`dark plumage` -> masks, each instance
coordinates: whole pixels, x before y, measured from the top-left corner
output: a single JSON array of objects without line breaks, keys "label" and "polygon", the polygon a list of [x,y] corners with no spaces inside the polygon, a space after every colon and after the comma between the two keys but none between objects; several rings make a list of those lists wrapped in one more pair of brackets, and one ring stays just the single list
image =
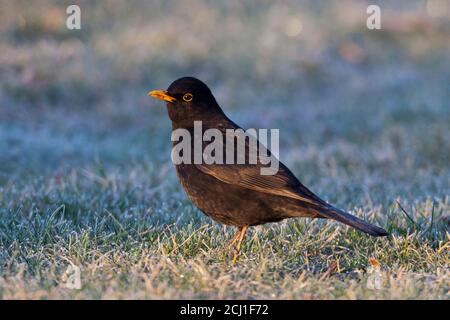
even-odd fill
[{"label": "dark plumage", "polygon": [[[384,236],[388,233],[383,229],[368,223],[328,204],[309,190],[293,175],[289,169],[280,162],[278,174],[272,175],[261,175],[260,170],[262,163],[255,164],[182,164],[176,165],[176,171],[182,185],[192,202],[206,215],[223,224],[237,226],[239,230],[232,242],[237,242],[234,261],[237,257],[243,239],[248,227],[265,223],[279,221],[286,218],[305,217],[332,219],[343,223],[373,236]],[[172,121],[172,129],[184,128],[193,134],[194,121],[202,121],[203,131],[212,128],[218,129],[225,135],[225,129],[235,129],[240,128],[225,115],[207,86],[197,78],[186,77],[174,81],[166,91],[158,90],[149,92],[150,96],[167,102],[168,115]]]}]

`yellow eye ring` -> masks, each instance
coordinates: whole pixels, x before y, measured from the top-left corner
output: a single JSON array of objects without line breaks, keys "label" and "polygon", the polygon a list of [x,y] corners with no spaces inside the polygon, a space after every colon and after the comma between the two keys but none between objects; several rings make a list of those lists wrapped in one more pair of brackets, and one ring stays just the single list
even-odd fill
[{"label": "yellow eye ring", "polygon": [[185,102],[189,102],[193,100],[193,95],[191,93],[187,93],[183,95],[183,99]]}]

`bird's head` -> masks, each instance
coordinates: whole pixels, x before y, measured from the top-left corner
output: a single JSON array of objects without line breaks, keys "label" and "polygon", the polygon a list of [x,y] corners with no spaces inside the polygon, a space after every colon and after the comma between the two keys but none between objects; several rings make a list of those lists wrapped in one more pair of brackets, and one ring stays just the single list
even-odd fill
[{"label": "bird's head", "polygon": [[203,120],[213,115],[222,114],[222,112],[213,95],[207,85],[198,79],[191,77],[184,77],[174,81],[166,90],[154,90],[149,92],[148,95],[156,99],[166,101],[169,115],[172,121]]}]

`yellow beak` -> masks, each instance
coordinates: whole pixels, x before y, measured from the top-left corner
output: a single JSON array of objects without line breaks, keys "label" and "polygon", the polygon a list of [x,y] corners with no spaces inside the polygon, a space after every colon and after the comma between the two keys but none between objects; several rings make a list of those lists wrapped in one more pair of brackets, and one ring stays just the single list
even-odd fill
[{"label": "yellow beak", "polygon": [[150,96],[156,99],[166,101],[172,103],[176,102],[177,100],[177,99],[169,95],[168,95],[167,91],[161,90],[155,90],[148,92],[148,96]]}]

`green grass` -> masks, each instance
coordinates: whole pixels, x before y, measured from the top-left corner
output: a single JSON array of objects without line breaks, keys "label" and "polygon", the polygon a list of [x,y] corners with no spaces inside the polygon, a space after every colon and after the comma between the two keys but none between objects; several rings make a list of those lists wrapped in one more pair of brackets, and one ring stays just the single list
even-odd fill
[{"label": "green grass", "polygon": [[[413,224],[393,202],[389,208],[375,207],[365,210],[370,220],[388,228],[393,236],[385,239],[375,239],[333,223],[303,219],[254,228],[243,246],[243,254],[236,266],[230,266],[231,252],[226,245],[233,233],[216,225],[200,214],[186,199],[171,172],[153,166],[147,167],[136,165],[131,168],[109,173],[73,171],[59,177],[37,179],[32,182],[12,184],[3,190],[1,227],[2,263],[0,293],[3,298],[310,298],[448,298],[448,236],[446,232],[449,198],[416,202],[409,210]],[[376,258],[381,263],[384,285],[381,290],[366,289],[368,258]],[[82,267],[82,291],[65,289],[62,275],[70,262]],[[330,277],[324,276],[332,261],[338,261],[339,269]]]},{"label": "green grass", "polygon": [[[421,1],[406,1],[403,5],[384,4],[383,32],[370,32],[364,28],[365,6],[358,1],[322,6],[313,1],[288,1],[286,7],[253,2],[245,6],[196,1],[188,5],[165,0],[166,5],[135,0],[129,7],[115,0],[106,8],[98,4],[84,4],[83,31],[72,33],[64,29],[64,8],[60,1],[45,1],[31,11],[26,1],[3,2],[0,12],[0,83],[0,299],[184,298],[343,299],[449,299],[450,131],[449,82],[449,23],[444,19],[428,19]],[[148,89],[164,88],[174,79],[187,73],[206,80],[228,115],[243,127],[280,128],[281,159],[312,190],[330,202],[389,230],[391,237],[375,239],[334,222],[306,219],[288,220],[251,229],[237,265],[230,266],[232,254],[227,245],[235,230],[217,225],[196,209],[188,200],[178,182],[170,161],[170,123],[163,107],[146,96]],[[64,274],[71,263],[81,267],[82,290],[66,289]],[[381,289],[368,289],[372,257],[380,263]],[[284,34],[287,19],[301,18],[304,30],[296,39]]]}]

